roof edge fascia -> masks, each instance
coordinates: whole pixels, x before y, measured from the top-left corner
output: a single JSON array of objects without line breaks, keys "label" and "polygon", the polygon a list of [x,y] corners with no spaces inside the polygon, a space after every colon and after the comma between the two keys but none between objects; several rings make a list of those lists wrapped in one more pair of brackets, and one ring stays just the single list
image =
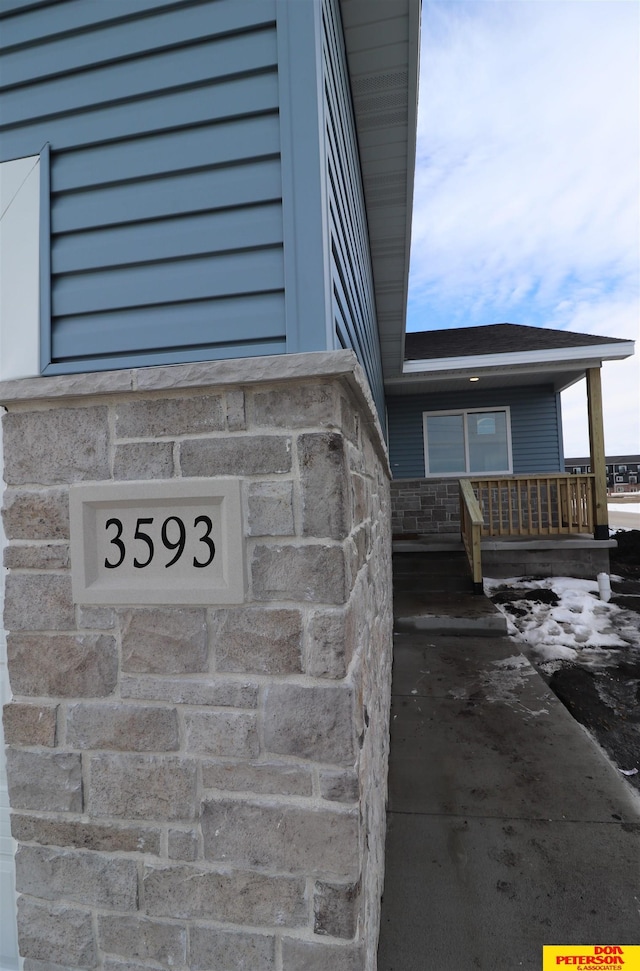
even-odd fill
[{"label": "roof edge fascia", "polygon": [[408,77],[409,83],[408,111],[407,180],[406,207],[407,205],[404,291],[400,351],[399,370],[402,371],[405,354],[406,324],[408,311],[409,283],[413,214],[413,203],[415,188],[415,174],[417,155],[417,133],[420,66],[420,46],[422,26],[422,0],[410,0],[409,13],[410,32]]},{"label": "roof edge fascia", "polygon": [[404,362],[403,375],[412,375],[445,371],[477,371],[485,368],[508,367],[522,365],[541,365],[594,359],[594,367],[596,361],[624,359],[633,355],[635,350],[635,343],[631,341],[623,341],[617,344],[585,345],[562,348],[481,355],[468,355],[457,357],[413,360]]},{"label": "roof edge fascia", "polygon": [[[405,201],[397,204],[396,209],[404,208],[404,257],[402,281],[397,281],[398,298],[393,303],[391,322],[387,322],[385,334],[392,338],[393,350],[386,351],[381,340],[380,349],[383,374],[401,374],[404,357],[404,344],[409,293],[409,276],[411,252],[412,221],[417,145],[418,94],[420,57],[420,35],[422,12],[422,0],[404,0],[396,3],[398,13],[407,14],[409,27],[408,35],[402,67],[407,67],[407,108],[406,169],[398,168],[398,174],[404,172]],[[357,53],[354,43],[358,27],[350,26],[345,32],[345,42],[350,85],[352,84],[351,61],[352,53]],[[363,120],[357,99],[352,94],[357,140],[361,137]],[[376,242],[370,228],[370,202],[364,192],[366,215],[371,241]],[[376,285],[374,273],[374,291],[376,302],[376,311],[379,297],[385,294],[380,285]],[[367,168],[360,155],[361,175],[366,176]],[[342,13],[347,5],[346,0],[337,0]],[[381,40],[382,47],[387,39],[383,36]],[[380,339],[380,326],[378,325],[378,339]],[[366,30],[368,25],[364,24],[361,29]]]}]

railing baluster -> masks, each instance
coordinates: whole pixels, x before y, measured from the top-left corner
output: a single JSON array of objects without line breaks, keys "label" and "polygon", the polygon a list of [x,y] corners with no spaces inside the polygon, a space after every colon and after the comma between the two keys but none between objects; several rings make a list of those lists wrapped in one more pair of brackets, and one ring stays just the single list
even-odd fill
[{"label": "railing baluster", "polygon": [[593,474],[579,475],[548,474],[539,477],[521,476],[487,478],[471,480],[471,485],[476,491],[478,504],[484,508],[485,515],[482,533],[486,536],[517,535],[560,535],[593,532]]},{"label": "railing baluster", "polygon": [[517,481],[516,486],[517,495],[518,515],[518,531],[519,535],[522,535],[523,531],[522,502],[521,485],[519,481]]},{"label": "railing baluster", "polygon": [[580,477],[577,477],[575,481],[567,480],[568,504],[568,514],[569,520],[567,526],[569,531],[575,524],[579,528],[581,524],[580,505],[580,487],[581,489]]},{"label": "railing baluster", "polygon": [[509,534],[513,534],[513,502],[512,487],[513,483],[509,482],[509,480],[505,480],[506,482],[508,501],[508,516]]},{"label": "railing baluster", "polygon": [[589,532],[594,532],[594,523],[592,514],[593,504],[593,484],[591,479],[585,479],[585,517],[586,527]]},{"label": "railing baluster", "polygon": [[548,477],[545,480],[545,520],[546,525],[545,529],[546,535],[549,535],[552,527],[552,505],[553,501],[551,493],[551,483]]}]

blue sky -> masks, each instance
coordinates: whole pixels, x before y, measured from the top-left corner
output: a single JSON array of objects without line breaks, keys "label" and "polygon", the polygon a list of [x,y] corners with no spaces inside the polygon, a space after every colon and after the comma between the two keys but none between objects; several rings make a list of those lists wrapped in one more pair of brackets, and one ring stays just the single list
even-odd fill
[{"label": "blue sky", "polygon": [[[640,452],[640,107],[640,4],[634,0],[425,0],[423,7],[420,91],[408,331],[510,322],[639,340],[634,360],[604,365],[605,435],[607,453]],[[584,383],[562,394],[566,455],[588,452]]]}]

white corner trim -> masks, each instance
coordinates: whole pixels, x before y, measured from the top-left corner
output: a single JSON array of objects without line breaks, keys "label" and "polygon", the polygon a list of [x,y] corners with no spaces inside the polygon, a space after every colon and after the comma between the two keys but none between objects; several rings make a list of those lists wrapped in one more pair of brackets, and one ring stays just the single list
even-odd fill
[{"label": "white corner trim", "polygon": [[479,371],[485,368],[506,367],[521,365],[544,365],[558,362],[593,361],[593,366],[599,366],[603,360],[614,360],[626,358],[634,354],[635,346],[634,341],[626,341],[620,344],[582,345],[576,347],[480,355],[469,355],[457,357],[404,361],[403,374],[429,373],[458,370]]},{"label": "white corner trim", "polygon": [[39,301],[40,159],[38,155],[0,163],[0,380],[37,376],[40,372],[39,359]]}]

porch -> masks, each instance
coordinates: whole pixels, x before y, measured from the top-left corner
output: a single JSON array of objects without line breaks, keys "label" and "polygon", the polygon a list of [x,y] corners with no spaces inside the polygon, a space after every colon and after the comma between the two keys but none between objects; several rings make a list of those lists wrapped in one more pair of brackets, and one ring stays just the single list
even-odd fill
[{"label": "porch", "polygon": [[606,503],[597,502],[596,474],[574,475],[551,473],[537,476],[522,475],[446,480],[400,480],[392,483],[392,502],[394,526],[394,551],[402,552],[466,550],[474,587],[480,591],[483,576],[502,577],[518,575],[561,575],[594,578],[598,572],[609,572],[609,549],[616,545],[608,536]]},{"label": "porch", "polygon": [[[477,589],[481,586],[483,572],[498,577],[536,573],[590,577],[609,570],[609,537],[601,375],[602,361],[633,354],[633,346],[620,341],[505,324],[447,332],[407,335],[409,351],[402,377],[387,381],[391,463],[396,478],[391,483],[393,536],[399,541],[460,537],[468,556]],[[568,475],[564,471],[559,392],[585,378],[589,442],[589,474]],[[500,349],[495,355],[487,352],[492,340]]]},{"label": "porch", "polygon": [[516,476],[459,480],[460,535],[467,557],[476,591],[481,592],[483,575],[498,577],[526,574],[592,577],[601,572],[609,572],[609,550],[616,542],[609,539],[606,503],[603,510],[597,499],[596,475],[549,474],[542,476]]}]

